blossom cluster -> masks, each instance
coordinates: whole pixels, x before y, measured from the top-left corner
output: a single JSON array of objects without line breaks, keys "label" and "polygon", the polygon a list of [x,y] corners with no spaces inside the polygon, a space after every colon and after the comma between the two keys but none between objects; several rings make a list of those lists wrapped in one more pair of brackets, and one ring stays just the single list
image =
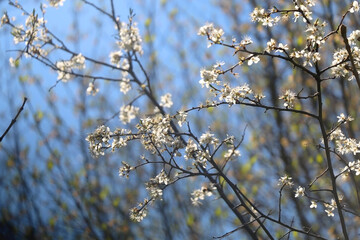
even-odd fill
[{"label": "blossom cluster", "polygon": [[271,40],[267,42],[267,47],[265,48],[265,52],[266,51],[270,52],[275,50],[275,52],[283,52],[289,49],[287,44],[279,43],[277,46],[276,40],[272,39],[269,39]]},{"label": "blossom cluster", "polygon": [[192,196],[191,201],[193,205],[197,206],[201,204],[200,200],[204,200],[206,196],[209,197],[213,195],[214,190],[216,190],[216,187],[212,184],[209,185],[211,186],[202,186],[201,189],[194,190],[191,194]]},{"label": "blossom cluster", "polygon": [[214,65],[209,69],[202,69],[200,72],[201,79],[199,82],[203,88],[204,87],[209,88],[211,84],[218,84],[221,82],[217,79],[219,75],[219,73],[222,71],[218,69],[224,64],[222,63],[218,63]]},{"label": "blossom cluster", "polygon": [[[123,147],[127,145],[127,141],[131,139],[131,131],[123,129],[116,129],[113,134],[110,130],[110,128],[103,125],[101,125],[92,133],[88,135],[86,139],[89,143],[89,149],[92,155],[97,158],[98,157],[102,155],[104,155],[104,150],[111,147],[113,151],[118,148]],[[111,139],[113,139],[112,143],[110,144]],[[120,136],[126,136],[125,138]]]},{"label": "blossom cluster", "polygon": [[224,84],[224,86],[221,90],[221,93],[219,97],[220,100],[224,100],[230,105],[236,104],[238,100],[239,101],[240,101],[248,96],[253,93],[253,91],[249,86],[249,85],[245,83],[241,86],[236,86],[232,88],[227,84]]},{"label": "blossom cluster", "polygon": [[360,36],[360,30],[355,30],[347,37],[351,50],[351,54],[354,61],[355,68],[354,70],[352,66],[349,62],[349,55],[348,51],[344,48],[339,49],[334,52],[333,57],[332,66],[333,64],[332,70],[332,74],[336,77],[345,77],[350,81],[354,79],[353,71],[357,71],[359,74],[360,64],[360,50],[358,46],[357,45],[358,40]]},{"label": "blossom cluster", "polygon": [[162,96],[161,97],[160,106],[162,106],[166,108],[170,108],[173,104],[173,102],[171,98],[173,96],[169,93],[166,94]]},{"label": "blossom cluster", "polygon": [[131,105],[125,105],[120,108],[120,112],[119,117],[122,123],[123,122],[125,124],[129,123],[136,117],[139,112],[139,108]]},{"label": "blossom cluster", "polygon": [[272,12],[267,12],[265,9],[261,8],[255,8],[251,14],[250,14],[252,22],[258,22],[262,23],[263,26],[266,26],[271,27],[277,24],[281,19],[279,16],[273,17],[271,15]]},{"label": "blossom cluster", "polygon": [[122,160],[123,167],[119,168],[119,176],[126,176],[124,177],[129,178],[129,175],[131,171],[135,169],[134,167],[130,166],[127,162],[123,161]]},{"label": "blossom cluster", "polygon": [[334,213],[333,213],[334,211],[337,207],[336,203],[334,199],[331,199],[330,205],[329,203],[324,203],[324,207],[326,208],[325,211],[327,213],[328,217],[334,217]]},{"label": "blossom cluster", "polygon": [[133,51],[138,53],[141,55],[143,54],[142,45],[142,40],[139,33],[139,29],[137,27],[137,23],[133,22],[128,23],[122,22],[119,34],[120,36],[120,40],[118,43],[119,47],[124,50],[128,52],[129,52]]},{"label": "blossom cluster", "polygon": [[131,209],[130,210],[130,218],[131,220],[136,222],[140,222],[147,216],[148,210],[147,205],[149,202],[149,200],[148,199],[144,199],[144,202],[139,203],[138,206]]},{"label": "blossom cluster", "polygon": [[351,153],[354,155],[360,153],[360,142],[357,142],[357,140],[352,138],[348,138],[342,133],[341,129],[336,129],[336,130],[332,132],[329,139],[335,141],[336,149],[342,155]]},{"label": "blossom cluster", "polygon": [[205,36],[207,36],[210,41],[208,45],[209,48],[211,45],[221,43],[224,39],[223,34],[224,36],[224,32],[223,29],[214,27],[213,23],[207,23],[207,24],[201,27],[198,32],[198,35]]},{"label": "blossom cluster", "polygon": [[73,73],[73,69],[84,69],[86,68],[85,63],[85,58],[81,53],[79,54],[74,56],[69,60],[65,61],[67,60],[58,61],[56,64],[57,71],[58,75],[58,79],[64,81],[62,82],[66,82],[71,79],[71,77]]},{"label": "blossom cluster", "polygon": [[54,7],[58,8],[56,7],[62,6],[63,6],[63,5],[65,1],[66,0],[46,0],[49,2],[50,6]]},{"label": "blossom cluster", "polygon": [[305,188],[300,186],[299,185],[295,192],[295,198],[301,197],[305,195]]},{"label": "blossom cluster", "polygon": [[293,108],[294,106],[294,102],[296,95],[295,93],[290,90],[286,90],[284,94],[278,98],[284,101],[284,107],[289,108]]},{"label": "blossom cluster", "polygon": [[170,183],[170,180],[164,170],[160,170],[162,171],[154,178],[151,178],[146,184],[146,188],[150,194],[150,195],[154,200],[158,198],[161,199],[163,194],[163,188]]},{"label": "blossom cluster", "polygon": [[89,147],[90,151],[94,157],[99,157],[100,155],[104,155],[104,148],[109,147],[111,146],[109,142],[111,138],[111,134],[110,128],[103,125],[100,125],[91,135],[90,133],[86,139],[89,143]]},{"label": "blossom cluster", "polygon": [[289,186],[291,188],[294,184],[292,180],[292,177],[288,176],[289,175],[285,175],[279,179],[278,185]]}]

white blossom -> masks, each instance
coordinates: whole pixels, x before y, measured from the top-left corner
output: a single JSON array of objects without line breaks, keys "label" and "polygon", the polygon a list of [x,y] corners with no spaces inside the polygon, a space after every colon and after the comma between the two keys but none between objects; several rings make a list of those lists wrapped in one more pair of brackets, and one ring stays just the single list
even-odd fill
[{"label": "white blossom", "polygon": [[139,111],[139,108],[131,105],[125,105],[120,108],[120,113],[119,117],[120,119],[124,124],[129,123],[135,118]]},{"label": "white blossom", "polygon": [[282,176],[284,177],[280,177],[278,184],[279,185],[286,185],[290,187],[290,188],[295,184],[292,181],[292,177],[291,177],[287,175]]},{"label": "white blossom", "polygon": [[249,59],[248,64],[249,66],[253,64],[254,63],[255,64],[259,62],[260,60],[261,59],[257,56],[253,56]]},{"label": "white blossom", "polygon": [[99,89],[95,87],[95,86],[93,82],[90,82],[88,87],[86,91],[87,95],[90,95],[94,96],[98,93]]},{"label": "white blossom", "polygon": [[56,7],[63,6],[63,3],[66,1],[64,0],[46,0],[48,1],[50,6],[54,7],[58,8]]},{"label": "white blossom", "polygon": [[200,72],[201,80],[199,82],[203,88],[204,86],[209,89],[210,85],[211,84],[216,84],[220,82],[218,81],[217,80],[219,74],[215,68],[212,68],[208,70],[204,69],[203,68]]},{"label": "white blossom", "polygon": [[317,204],[316,201],[311,201],[310,209],[311,208],[317,208]]},{"label": "white blossom", "polygon": [[207,36],[210,41],[208,45],[209,48],[212,44],[216,44],[219,43],[225,39],[223,37],[224,33],[223,29],[219,28],[215,28],[213,24],[211,23],[207,23],[199,29],[198,34],[199,35],[203,36]]},{"label": "white blossom", "polygon": [[176,118],[177,118],[178,122],[178,124],[181,128],[182,126],[186,120],[188,114],[186,113],[188,112],[179,111]]},{"label": "white blossom", "polygon": [[355,120],[350,116],[345,116],[344,112],[343,114],[342,112],[338,117],[337,115],[338,121],[338,123],[342,122],[344,123],[349,122]]},{"label": "white blossom", "polygon": [[161,97],[160,102],[160,106],[162,106],[166,108],[170,108],[173,104],[172,99],[171,100],[172,95],[169,93],[166,94],[162,96]]},{"label": "white blossom", "polygon": [[87,139],[85,140],[89,142],[89,147],[90,151],[94,157],[99,157],[100,155],[104,155],[104,148],[110,147],[110,143],[109,142],[111,138],[110,136],[112,133],[110,130],[110,128],[103,125],[97,128],[94,132],[94,133],[88,135]]},{"label": "white blossom", "polygon": [[62,82],[66,82],[70,79],[73,72],[73,69],[84,69],[86,68],[85,64],[85,60],[84,56],[80,53],[80,54],[73,56],[70,60],[66,61],[65,60],[61,61],[58,61],[56,64],[58,75],[58,79],[64,81]]},{"label": "white blossom", "polygon": [[207,133],[202,134],[199,140],[200,143],[203,144],[211,144],[215,146],[218,144],[219,140],[215,137],[213,136],[215,135],[209,132],[205,132]]},{"label": "white blossom", "polygon": [[328,217],[334,217],[334,213],[333,213],[336,208],[337,208],[336,203],[334,199],[331,199],[331,203],[330,204],[326,203],[324,203],[325,209],[326,207],[325,212],[327,213]]},{"label": "white blossom", "polygon": [[191,196],[191,201],[194,206],[197,206],[201,204],[200,200],[204,200],[206,196],[209,197],[213,195],[214,190],[216,190],[216,188],[215,186],[211,184],[209,187],[204,186],[199,189],[195,190],[191,193],[192,197]]},{"label": "white blossom", "polygon": [[297,198],[303,196],[304,196],[305,192],[305,188],[304,188],[300,186],[296,189],[295,193],[295,197]]},{"label": "white blossom", "polygon": [[358,12],[360,9],[358,1],[353,1],[352,6],[349,10],[351,13]]},{"label": "white blossom", "polygon": [[132,89],[130,88],[132,88],[130,83],[130,79],[129,79],[125,77],[124,76],[121,80],[120,85],[120,91],[125,94],[129,91]]},{"label": "white blossom", "polygon": [[131,166],[127,163],[128,162],[122,161],[123,167],[119,168],[119,176],[126,176],[124,177],[129,178],[129,173],[136,168],[133,167]]},{"label": "white blossom", "polygon": [[241,156],[240,151],[236,149],[228,149],[226,153],[224,154],[224,158],[231,160],[236,158],[237,157]]},{"label": "white blossom", "polygon": [[115,65],[117,65],[117,67],[120,67],[120,61],[122,56],[122,52],[120,51],[114,51],[116,52],[112,52],[109,54],[110,60],[110,62]]},{"label": "white blossom", "polygon": [[284,106],[287,108],[292,108],[294,107],[294,103],[293,103],[295,99],[296,94],[290,90],[286,90],[285,94],[279,97],[279,99],[284,100]]},{"label": "white blossom", "polygon": [[120,37],[120,41],[118,43],[119,47],[124,50],[129,52],[132,51],[137,52],[141,55],[143,54],[142,45],[142,40],[139,33],[139,29],[137,27],[137,23],[133,22],[129,24],[122,22],[121,25],[120,34],[119,32]]},{"label": "white blossom", "polygon": [[148,199],[144,199],[144,202],[138,204],[138,206],[131,209],[130,210],[130,219],[133,221],[137,222],[141,222],[147,215],[148,209],[147,210],[147,205],[149,201]]}]

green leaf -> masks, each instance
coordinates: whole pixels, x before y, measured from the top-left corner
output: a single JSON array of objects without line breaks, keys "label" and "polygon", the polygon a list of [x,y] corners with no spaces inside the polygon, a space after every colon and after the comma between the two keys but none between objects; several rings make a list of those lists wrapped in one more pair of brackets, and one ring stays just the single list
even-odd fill
[{"label": "green leaf", "polygon": [[151,18],[147,18],[145,21],[145,27],[149,27],[152,21],[152,19]]},{"label": "green leaf", "polygon": [[56,222],[56,219],[57,218],[53,217],[49,219],[49,225],[52,227],[54,227]]},{"label": "green leaf", "polygon": [[108,196],[109,192],[109,188],[108,187],[104,187],[100,193],[100,195],[99,195],[101,200],[103,200]]},{"label": "green leaf", "polygon": [[51,171],[53,169],[54,165],[53,161],[52,160],[48,160],[47,163],[47,169]]},{"label": "green leaf", "polygon": [[186,222],[188,226],[192,226],[194,223],[194,215],[190,213],[187,217],[187,218]]},{"label": "green leaf", "polygon": [[29,79],[28,75],[23,75],[19,76],[19,81],[23,83],[28,81],[28,77]]},{"label": "green leaf", "polygon": [[323,162],[323,158],[321,154],[317,154],[316,158],[316,162],[318,163],[322,163]]},{"label": "green leaf", "polygon": [[120,197],[117,197],[113,200],[112,205],[115,207],[119,206],[120,201]]},{"label": "green leaf", "polygon": [[220,217],[222,215],[222,211],[220,207],[217,207],[215,210],[215,215],[216,217]]},{"label": "green leaf", "polygon": [[38,110],[35,114],[35,119],[37,122],[41,121],[44,116],[44,113],[40,110]]}]

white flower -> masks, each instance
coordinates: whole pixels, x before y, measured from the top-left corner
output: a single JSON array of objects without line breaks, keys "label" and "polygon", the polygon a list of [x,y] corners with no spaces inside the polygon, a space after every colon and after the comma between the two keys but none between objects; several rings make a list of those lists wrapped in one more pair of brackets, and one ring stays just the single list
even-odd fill
[{"label": "white flower", "polygon": [[56,7],[63,6],[63,3],[66,1],[64,0],[46,0],[48,1],[50,6],[54,7],[58,8]]},{"label": "white flower", "polygon": [[339,124],[341,122],[346,123],[347,121],[351,121],[355,120],[350,116],[348,116],[346,117],[344,113],[341,113],[338,117],[337,115],[338,121]]},{"label": "white flower", "polygon": [[120,91],[125,94],[129,91],[131,90],[131,88],[130,79],[123,77],[120,83]]},{"label": "white flower", "polygon": [[233,88],[229,87],[227,84],[224,84],[224,88],[221,89],[221,94],[219,97],[220,100],[225,100],[229,105],[236,104],[237,101],[241,101],[241,100],[254,92],[252,90],[247,83],[246,85],[246,83],[241,86],[237,86]]},{"label": "white flower", "polygon": [[311,201],[310,209],[311,208],[317,208],[317,203],[315,201]]},{"label": "white flower", "polygon": [[325,209],[326,207],[325,212],[327,213],[328,217],[334,217],[334,215],[333,211],[337,208],[336,203],[334,199],[331,199],[331,203],[330,204],[326,203],[324,203]]},{"label": "white flower", "polygon": [[305,192],[305,188],[304,188],[300,186],[296,189],[295,194],[296,199],[298,197],[304,196]]},{"label": "white flower", "polygon": [[292,177],[288,176],[289,175],[285,175],[278,180],[279,181],[278,185],[287,185],[291,188],[294,184],[292,181]]},{"label": "white flower", "polygon": [[120,37],[120,41],[118,43],[119,47],[124,50],[129,52],[130,51],[138,52],[141,56],[143,54],[142,45],[142,40],[139,33],[139,29],[137,27],[137,23],[134,22],[130,24],[127,24],[123,22],[121,24],[120,34],[119,32]]},{"label": "white flower", "polygon": [[199,32],[198,30],[198,35],[205,36],[206,36],[208,32],[211,32],[214,28],[213,24],[211,23],[206,23],[204,26],[200,27]]},{"label": "white flower", "polygon": [[280,21],[281,17],[277,16],[273,18],[269,13],[264,10],[266,9],[261,9],[255,8],[251,14],[250,14],[252,21],[256,22],[260,22],[264,26],[272,27],[273,26]]},{"label": "white flower", "polygon": [[276,48],[275,52],[283,52],[284,50],[288,50],[289,49],[287,44],[285,44],[279,43],[277,49]]},{"label": "white flower", "polygon": [[257,63],[261,60],[260,59],[258,56],[254,56],[250,58],[248,62],[248,64],[249,66],[253,64],[254,62],[256,64]]},{"label": "white flower", "polygon": [[241,42],[240,41],[240,45],[244,47],[245,46],[253,43],[253,42],[249,36],[245,36]]},{"label": "white flower", "polygon": [[216,145],[219,141],[218,139],[213,136],[215,135],[209,132],[205,132],[207,133],[202,134],[199,140],[200,143],[203,144],[211,144]]},{"label": "white flower", "polygon": [[139,111],[139,108],[131,105],[125,105],[127,106],[122,106],[120,109],[120,116],[119,114],[120,119],[124,124],[129,123],[135,118]]},{"label": "white flower", "polygon": [[89,148],[92,155],[97,158],[101,155],[104,155],[104,148],[106,147],[110,147],[110,143],[109,142],[111,137],[109,136],[113,133],[110,130],[110,128],[103,125],[97,128],[94,132],[94,133],[88,135],[87,139],[85,140],[89,142]]},{"label": "white flower", "polygon": [[186,154],[185,157],[186,160],[191,159],[192,159],[198,150],[197,144],[191,139],[189,139],[186,146],[185,151]]},{"label": "white flower", "polygon": [[9,63],[11,67],[16,67],[16,60],[11,57],[9,59]]},{"label": "white flower", "polygon": [[203,88],[204,87],[209,88],[211,83],[212,84],[217,83],[218,74],[215,68],[213,68],[209,70],[203,69],[200,72],[201,80],[199,82]]},{"label": "white flower", "polygon": [[119,176],[126,176],[124,177],[129,178],[129,173],[136,168],[133,167],[131,166],[127,163],[128,162],[122,161],[123,167],[122,166],[119,170]]},{"label": "white flower", "polygon": [[161,95],[160,106],[162,106],[166,108],[170,108],[173,104],[171,97],[173,96],[170,93],[166,94],[162,96]]},{"label": "white flower", "polygon": [[58,75],[58,79],[64,81],[62,82],[67,82],[71,77],[71,75],[73,71],[73,69],[83,69],[86,67],[85,64],[85,58],[80,52],[80,54],[73,56],[70,60],[66,61],[60,61],[56,62],[56,64]]},{"label": "white flower", "polygon": [[177,114],[178,124],[181,128],[182,126],[186,120],[188,114],[186,113],[188,112],[179,111],[178,116]]},{"label": "white flower", "polygon": [[208,47],[209,47],[213,44],[219,43],[224,40],[223,39],[224,32],[223,29],[219,28],[215,28],[212,23],[206,23],[204,26],[200,27],[199,32],[198,30],[198,35],[205,36],[209,37],[207,38],[212,42],[209,42]]},{"label": "white flower", "polygon": [[168,185],[170,181],[165,171],[164,170],[160,170],[162,171],[154,178],[151,178],[149,182],[146,183],[146,189],[149,191],[150,195],[153,199],[158,199],[156,198],[162,199],[163,185]]},{"label": "white flower", "polygon": [[201,187],[201,189],[196,190],[191,193],[192,196],[191,201],[194,206],[197,206],[201,204],[200,200],[204,200],[206,195],[208,197],[209,197],[213,195],[214,190],[216,190],[216,187],[212,184],[208,187],[204,187],[206,186]]},{"label": "white flower", "polygon": [[111,63],[117,65],[117,67],[120,67],[120,59],[121,61],[122,52],[120,51],[115,51],[117,52],[112,52],[109,54],[110,60]]},{"label": "white flower", "polygon": [[0,22],[0,26],[4,26],[3,25],[10,22],[8,16],[6,12],[5,12],[1,18]]},{"label": "white flower", "polygon": [[358,1],[353,1],[352,6],[349,10],[351,13],[358,12],[360,9]]},{"label": "white flower", "polygon": [[355,171],[355,175],[357,176],[360,175],[360,160],[355,161],[349,162],[348,166],[347,166],[341,171],[343,172],[348,171],[346,172]]},{"label": "white flower", "polygon": [[294,107],[293,102],[295,99],[296,94],[290,90],[286,90],[285,94],[279,97],[279,99],[281,99],[285,101],[284,104],[285,107],[288,108],[292,108]]},{"label": "white flower", "polygon": [[91,95],[94,96],[98,93],[99,89],[97,88],[95,88],[95,86],[93,82],[90,82],[88,87],[86,91],[87,93],[87,95]]},{"label": "white flower", "polygon": [[241,156],[241,155],[240,151],[236,149],[237,150],[233,149],[228,149],[228,151],[224,154],[224,158],[229,159],[227,160],[231,160],[237,157]]},{"label": "white flower", "polygon": [[276,41],[273,39],[269,39],[271,40],[267,42],[267,46],[265,50],[268,52],[270,52],[274,50],[276,46]]},{"label": "white flower", "polygon": [[147,205],[149,201],[148,199],[144,199],[144,201],[143,203],[139,203],[138,206],[131,209],[130,210],[130,219],[133,221],[137,222],[141,222],[147,215],[148,210],[146,205]]}]

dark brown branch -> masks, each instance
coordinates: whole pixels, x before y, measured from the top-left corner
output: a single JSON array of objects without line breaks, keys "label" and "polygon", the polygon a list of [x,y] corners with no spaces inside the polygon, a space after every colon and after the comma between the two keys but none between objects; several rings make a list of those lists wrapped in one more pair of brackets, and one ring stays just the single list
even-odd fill
[{"label": "dark brown branch", "polygon": [[27,99],[25,96],[22,104],[22,105],[19,109],[16,115],[12,120],[10,124],[3,134],[0,138],[0,142],[2,142],[2,141],[5,136],[9,131],[13,125],[14,125],[17,120],[18,117],[23,110],[24,108],[25,102],[26,104]]},{"label": "dark brown branch", "polygon": [[343,38],[347,52],[348,52],[350,61],[351,63],[351,71],[352,71],[358,85],[358,86],[360,90],[360,77],[357,71],[354,59],[352,53],[351,48],[350,46],[346,35],[347,29],[345,25],[341,25],[340,29],[342,38]]}]

